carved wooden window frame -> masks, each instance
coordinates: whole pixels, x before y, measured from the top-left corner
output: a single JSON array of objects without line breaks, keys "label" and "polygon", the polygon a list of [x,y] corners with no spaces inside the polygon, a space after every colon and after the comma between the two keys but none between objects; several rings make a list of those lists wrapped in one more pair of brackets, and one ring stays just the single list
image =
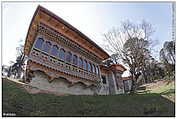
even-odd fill
[{"label": "carved wooden window frame", "polygon": [[83,59],[80,57],[79,56],[78,65],[80,68],[83,68]]},{"label": "carved wooden window frame", "polygon": [[[59,52],[59,47],[57,45],[53,45],[51,49],[51,55],[56,56],[58,56]],[[55,46],[56,49],[54,49]],[[55,52],[55,50],[56,50],[56,51]]]},{"label": "carved wooden window frame", "polygon": [[59,51],[59,59],[63,60],[64,62],[65,58],[65,53],[66,53],[64,48],[61,48]]},{"label": "carved wooden window frame", "polygon": [[[42,49],[42,47],[44,43],[44,39],[40,37],[36,40],[36,41],[34,45],[34,47],[38,49]],[[43,42],[40,42],[41,41]],[[39,47],[39,45],[40,45],[40,46]]]},{"label": "carved wooden window frame", "polygon": [[77,66],[78,62],[78,58],[77,55],[73,55],[73,64]]},{"label": "carved wooden window frame", "polygon": [[66,51],[66,61],[68,62],[72,62],[72,54],[69,50],[67,53]]},{"label": "carved wooden window frame", "polygon": [[[52,46],[51,42],[47,41],[45,41],[42,47],[42,51],[49,53],[50,53],[51,47]],[[49,47],[48,45],[49,43]]]}]

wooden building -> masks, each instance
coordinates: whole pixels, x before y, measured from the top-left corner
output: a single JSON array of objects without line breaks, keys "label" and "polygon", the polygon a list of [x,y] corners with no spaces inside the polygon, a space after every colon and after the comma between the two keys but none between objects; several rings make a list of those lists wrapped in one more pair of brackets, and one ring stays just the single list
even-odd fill
[{"label": "wooden building", "polygon": [[35,12],[29,27],[25,43],[24,52],[26,56],[26,71],[25,75],[26,77],[26,81],[31,85],[40,89],[68,94],[81,95],[92,95],[96,93],[99,94],[111,94],[124,93],[123,82],[121,78],[122,73],[126,70],[123,66],[118,64],[107,67],[102,65],[102,61],[110,57],[107,53],[90,39],[78,30],[68,23],[48,10],[40,6],[39,5]]},{"label": "wooden building", "polygon": [[127,76],[129,77],[122,77],[123,82],[124,86],[124,91],[125,93],[130,91],[132,86],[132,79],[133,81],[132,76]]}]

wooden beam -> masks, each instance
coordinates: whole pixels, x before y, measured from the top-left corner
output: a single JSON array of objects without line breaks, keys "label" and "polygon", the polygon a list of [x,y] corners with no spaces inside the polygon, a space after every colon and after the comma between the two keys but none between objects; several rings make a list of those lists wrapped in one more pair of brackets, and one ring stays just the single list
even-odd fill
[{"label": "wooden beam", "polygon": [[50,22],[52,19],[50,16],[49,19],[46,21]]}]

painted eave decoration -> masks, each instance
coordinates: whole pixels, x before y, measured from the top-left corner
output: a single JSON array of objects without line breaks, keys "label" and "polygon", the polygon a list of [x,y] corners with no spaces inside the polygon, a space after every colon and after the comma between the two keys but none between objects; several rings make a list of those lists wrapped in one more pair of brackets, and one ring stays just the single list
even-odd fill
[{"label": "painted eave decoration", "polygon": [[127,70],[126,69],[123,65],[119,64],[112,64],[110,67],[110,69],[115,70],[113,69],[118,70],[123,72]]},{"label": "painted eave decoration", "polygon": [[119,64],[113,64],[108,67],[103,65],[100,65],[100,68],[102,72],[108,73],[114,70],[121,71],[122,72],[126,71],[126,69],[123,65]]},{"label": "painted eave decoration", "polygon": [[122,80],[133,80],[132,76],[128,76],[130,77],[122,77]]}]

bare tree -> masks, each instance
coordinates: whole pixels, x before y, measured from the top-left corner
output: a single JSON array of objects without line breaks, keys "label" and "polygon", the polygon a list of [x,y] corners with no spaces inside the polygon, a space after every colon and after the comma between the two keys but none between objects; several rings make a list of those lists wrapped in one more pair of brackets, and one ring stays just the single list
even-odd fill
[{"label": "bare tree", "polygon": [[149,50],[147,49],[148,43],[148,41],[146,41],[143,39],[134,38],[132,39],[127,40],[125,44],[124,45],[123,50],[123,54],[122,59],[125,64],[127,64],[130,69],[130,73],[132,74],[132,79],[134,79],[133,82],[132,91],[134,91],[136,89],[137,85],[136,86],[138,77],[142,74],[146,81],[147,79],[147,75],[145,71],[146,71],[146,62],[151,58]]},{"label": "bare tree", "polygon": [[111,29],[108,33],[104,34],[105,41],[107,45],[105,45],[105,49],[109,52],[113,54],[114,57],[111,58],[118,61],[113,61],[116,63],[122,63],[122,62],[129,67],[130,71],[131,75],[132,73],[132,78],[136,80],[133,82],[132,90],[135,90],[136,84],[137,79],[142,72],[145,77],[145,61],[149,59],[148,58],[152,57],[150,56],[150,52],[148,48],[152,42],[151,39],[151,35],[153,34],[154,30],[151,24],[150,24],[143,20],[142,23],[138,24],[131,23],[128,19],[126,22],[122,22],[121,27],[119,28],[115,28]]},{"label": "bare tree", "polygon": [[163,46],[163,47],[160,51],[160,59],[165,66],[166,71],[167,75],[174,71],[175,69],[175,41],[166,41]]},{"label": "bare tree", "polygon": [[[112,54],[117,55],[115,56],[120,57],[117,59],[120,59],[122,58],[122,54],[123,46],[126,41],[130,39],[136,38],[141,39],[148,40],[149,43],[152,43],[150,36],[154,33],[154,30],[151,24],[147,23],[144,19],[141,24],[134,24],[128,20],[126,21],[121,23],[121,27],[119,28],[115,28],[115,27],[108,31],[107,33],[103,34],[105,43],[104,48],[105,49]],[[120,62],[119,60],[117,61]]]},{"label": "bare tree", "polygon": [[2,71],[1,69],[2,75],[3,76],[7,76],[9,69],[9,67],[5,65],[2,65]]},{"label": "bare tree", "polygon": [[162,61],[170,64],[175,64],[175,41],[166,41],[163,46],[163,47],[160,52],[160,57]]},{"label": "bare tree", "polygon": [[21,75],[23,71],[23,68],[25,60],[24,50],[24,46],[20,44],[16,49],[17,51],[17,55],[16,62],[11,61],[11,66],[9,67],[8,76],[9,77],[13,75],[15,78],[20,78]]}]

